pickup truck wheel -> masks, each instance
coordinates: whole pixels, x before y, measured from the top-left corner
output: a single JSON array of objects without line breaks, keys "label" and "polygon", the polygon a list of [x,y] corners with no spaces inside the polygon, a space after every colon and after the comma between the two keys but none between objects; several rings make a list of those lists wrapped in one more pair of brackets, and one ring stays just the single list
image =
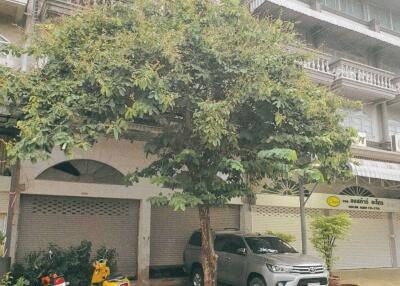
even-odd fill
[{"label": "pickup truck wheel", "polygon": [[256,277],[252,278],[249,282],[248,286],[266,286],[266,285],[263,279],[259,277]]},{"label": "pickup truck wheel", "polygon": [[195,267],[197,268],[194,268],[191,274],[191,286],[203,286],[204,284],[204,277],[202,269],[199,267]]}]

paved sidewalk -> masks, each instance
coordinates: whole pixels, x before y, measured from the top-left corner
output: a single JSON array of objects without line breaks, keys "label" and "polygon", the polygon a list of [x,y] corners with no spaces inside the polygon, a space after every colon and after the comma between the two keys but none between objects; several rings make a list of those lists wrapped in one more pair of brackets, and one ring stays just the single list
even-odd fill
[{"label": "paved sidewalk", "polygon": [[[340,276],[342,284],[353,284],[359,286],[400,286],[400,268],[382,268],[378,269],[370,269],[350,270],[334,271],[334,274],[338,274]],[[150,280],[150,286],[188,286],[188,280],[186,276],[181,278],[176,278],[154,279]]]},{"label": "paved sidewalk", "polygon": [[341,279],[342,284],[348,283],[349,284],[354,284],[360,286],[400,286],[400,268],[382,268],[378,269],[368,269],[352,270],[334,271],[334,273],[339,275]]}]

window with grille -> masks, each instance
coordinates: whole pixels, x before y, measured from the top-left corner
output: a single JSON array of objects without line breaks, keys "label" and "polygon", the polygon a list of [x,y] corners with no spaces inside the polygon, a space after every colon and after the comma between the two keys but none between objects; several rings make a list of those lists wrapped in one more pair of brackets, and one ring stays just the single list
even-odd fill
[{"label": "window with grille", "polygon": [[400,121],[393,120],[389,120],[389,134],[392,135],[400,134]]},{"label": "window with grille", "polygon": [[390,29],[391,27],[390,12],[387,10],[383,8],[378,7],[373,5],[369,5],[369,20],[377,20],[379,24],[383,27]]},{"label": "window with grille", "polygon": [[400,32],[400,13],[392,13],[393,29],[395,31]]},{"label": "window with grille", "polygon": [[60,214],[74,216],[84,215],[95,216],[129,216],[129,202],[124,200],[118,200],[100,199],[65,197],[66,198],[58,197],[38,197],[33,199],[31,212],[35,214],[51,214],[55,215]]},{"label": "window with grille", "polygon": [[345,13],[354,17],[361,19],[363,19],[364,15],[363,10],[363,6],[361,0],[340,0],[340,10]]},{"label": "window with grille", "polygon": [[79,159],[75,159],[59,163],[47,169],[38,176],[37,179],[46,180],[60,181],[84,183],[106,184],[123,185],[125,184],[124,175],[116,169],[104,163],[93,160]]},{"label": "window with grille", "polygon": [[356,196],[367,197],[376,197],[370,191],[363,187],[359,186],[351,186],[346,188],[340,192],[340,195]]},{"label": "window with grille", "polygon": [[335,10],[340,11],[351,16],[362,19],[364,18],[363,7],[362,1],[360,0],[320,0],[321,4],[322,4],[327,7]]},{"label": "window with grille", "polygon": [[367,134],[367,138],[370,139],[376,138],[375,137],[373,130],[373,123],[370,117],[365,113],[361,111],[343,111],[347,113],[343,122],[343,126],[347,127],[351,127],[355,128],[358,132],[363,132]]}]

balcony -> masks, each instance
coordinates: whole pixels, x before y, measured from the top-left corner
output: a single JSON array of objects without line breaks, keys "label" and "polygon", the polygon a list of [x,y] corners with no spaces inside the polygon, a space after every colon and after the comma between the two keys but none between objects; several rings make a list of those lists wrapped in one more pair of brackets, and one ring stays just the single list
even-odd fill
[{"label": "balcony", "polygon": [[69,0],[39,0],[37,4],[38,5],[37,14],[37,18],[41,21],[46,20],[44,19],[60,16],[68,16],[72,14],[74,10],[80,9],[83,7],[79,3],[79,1]]},{"label": "balcony", "polygon": [[21,21],[23,19],[25,8],[28,2],[28,0],[3,0],[1,1],[0,2],[0,11],[4,14],[8,16],[11,16],[13,20],[17,23]]},{"label": "balcony", "polygon": [[314,55],[313,59],[302,64],[304,68],[314,82],[328,86],[336,93],[345,97],[366,102],[377,102],[383,100],[394,100],[396,96],[400,97],[400,78],[393,73],[360,63],[345,59],[333,60],[333,57],[329,54],[324,53],[308,49],[304,52],[312,52]]},{"label": "balcony", "polygon": [[3,54],[5,53],[0,53],[0,65],[8,67],[17,69],[20,68],[21,64],[21,59],[13,56],[11,55]]},{"label": "balcony", "polygon": [[37,18],[42,21],[48,18],[56,17],[61,16],[67,16],[71,15],[75,11],[84,8],[85,6],[100,5],[104,3],[117,2],[126,2],[123,0],[120,1],[118,0],[63,0],[38,0]]},{"label": "balcony", "polygon": [[307,48],[306,52],[310,52],[314,54],[314,56],[312,60],[304,62],[303,66],[313,81],[319,84],[327,85],[331,85],[335,77],[333,73],[331,72],[329,64],[330,64],[332,57],[331,55],[317,51],[314,51]]},{"label": "balcony", "polygon": [[389,100],[394,99],[399,92],[393,82],[395,78],[395,74],[390,72],[366,65],[345,59],[340,59],[330,64],[330,68],[334,76],[334,81],[332,86],[332,90],[339,94],[352,99],[360,100],[364,102],[369,102],[378,101],[382,99]]},{"label": "balcony", "polygon": [[[9,67],[14,68],[19,68],[20,66],[20,59],[16,57],[13,57],[12,55],[0,52],[0,65]],[[0,35],[0,49],[4,47],[10,43],[9,41]]]}]

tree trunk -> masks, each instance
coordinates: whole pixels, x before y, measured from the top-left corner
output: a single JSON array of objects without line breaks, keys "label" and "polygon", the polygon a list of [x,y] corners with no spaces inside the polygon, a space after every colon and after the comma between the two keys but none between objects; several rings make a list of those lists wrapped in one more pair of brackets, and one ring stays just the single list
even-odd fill
[{"label": "tree trunk", "polygon": [[200,226],[202,242],[201,251],[201,259],[204,277],[204,286],[216,286],[217,272],[217,256],[214,250],[213,241],[213,236],[211,228],[210,219],[210,210],[208,206],[202,205],[197,208],[199,208]]}]

